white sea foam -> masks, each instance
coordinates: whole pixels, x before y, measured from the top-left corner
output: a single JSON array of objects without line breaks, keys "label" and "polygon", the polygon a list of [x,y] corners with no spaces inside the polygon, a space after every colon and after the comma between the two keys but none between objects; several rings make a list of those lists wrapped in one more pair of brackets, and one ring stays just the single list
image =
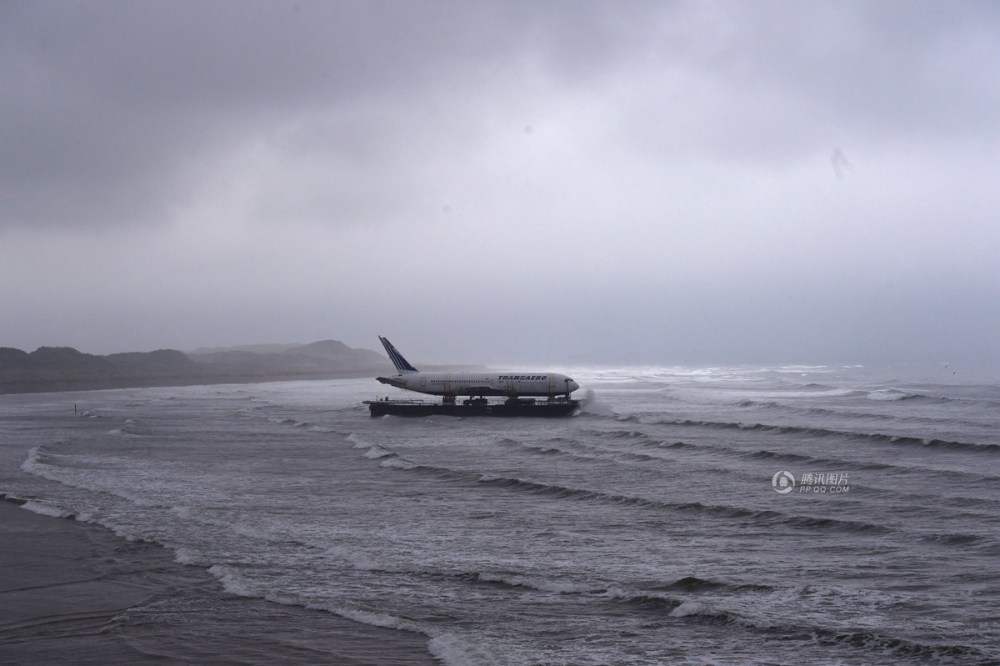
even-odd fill
[{"label": "white sea foam", "polygon": [[374,445],[373,443],[366,440],[364,437],[357,433],[351,432],[346,438],[347,441],[351,442],[354,448],[368,448]]},{"label": "white sea foam", "polygon": [[136,439],[144,437],[143,435],[128,431],[124,428],[115,428],[115,429],[108,430],[106,434],[116,437],[127,439]]},{"label": "white sea foam", "polygon": [[364,454],[366,458],[373,459],[379,459],[396,455],[396,453],[377,445],[370,447]]},{"label": "white sea foam", "polygon": [[611,405],[600,400],[592,389],[588,389],[580,400],[580,410],[582,413],[602,416],[614,417],[615,413]]},{"label": "white sea foam", "polygon": [[67,511],[60,507],[50,504],[33,500],[29,500],[21,507],[34,513],[46,516],[58,518],[66,518],[73,517],[73,512]]},{"label": "white sea foam", "polygon": [[327,610],[348,619],[374,626],[386,628],[397,629],[419,633],[425,633],[425,628],[413,621],[405,619],[386,613],[329,605],[309,605],[313,608]]},{"label": "white sea foam", "polygon": [[332,433],[336,431],[332,428],[327,427],[319,425],[312,425],[307,429],[312,432],[325,433]]},{"label": "white sea foam", "polygon": [[699,600],[685,600],[678,606],[671,611],[669,615],[675,617],[700,616],[725,616],[725,612],[717,609],[707,602]]},{"label": "white sea foam", "polygon": [[391,457],[382,460],[380,466],[384,468],[392,468],[406,470],[412,470],[418,468],[417,464],[400,457]]},{"label": "white sea foam", "polygon": [[914,394],[909,393],[897,389],[889,388],[884,388],[871,391],[867,394],[868,399],[879,401],[896,401],[914,397]]},{"label": "white sea foam", "polygon": [[594,591],[599,585],[583,583],[569,580],[559,580],[528,576],[504,574],[492,574],[487,573],[479,575],[479,579],[488,582],[499,582],[514,586],[524,587],[544,592],[551,592],[559,594],[582,594]]},{"label": "white sea foam", "polygon": [[181,564],[190,565],[194,565],[200,563],[200,558],[192,551],[186,548],[175,548],[175,561]]},{"label": "white sea foam", "polygon": [[227,592],[240,596],[248,597],[263,596],[255,587],[245,580],[233,568],[223,565],[216,564],[209,567],[208,571],[220,581]]},{"label": "white sea foam", "polygon": [[47,451],[41,446],[37,446],[30,449],[27,458],[21,463],[21,469],[26,472],[51,480],[58,481],[62,481],[62,476],[54,472],[52,466],[47,463],[46,459],[56,455]]},{"label": "white sea foam", "polygon": [[502,663],[502,661],[496,653],[488,650],[482,636],[460,634],[456,632],[443,632],[432,637],[428,643],[428,648],[432,655],[448,666],[466,666]]}]

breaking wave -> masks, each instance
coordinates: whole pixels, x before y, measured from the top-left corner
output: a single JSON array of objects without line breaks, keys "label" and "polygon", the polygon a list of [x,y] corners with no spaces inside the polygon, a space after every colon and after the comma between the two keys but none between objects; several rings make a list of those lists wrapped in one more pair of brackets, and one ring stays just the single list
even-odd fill
[{"label": "breaking wave", "polygon": [[769,433],[771,434],[819,437],[834,437],[842,439],[911,446],[919,446],[944,450],[964,451],[978,453],[1000,453],[1000,445],[953,441],[934,438],[924,438],[876,433],[867,433],[801,426],[771,425],[759,423],[722,422],[686,419],[660,420],[658,424],[726,430],[734,430]]},{"label": "breaking wave", "polygon": [[842,530],[867,533],[883,533],[892,532],[890,528],[875,523],[789,514],[771,510],[762,510],[736,506],[704,504],[700,502],[677,503],[535,481],[512,477],[461,471],[430,465],[421,464],[399,457],[393,457],[382,461],[380,466],[407,471],[429,474],[445,479],[529,494],[540,497],[598,502],[622,506],[673,511],[684,513],[699,513],[721,519],[740,519],[749,520],[762,526],[772,526],[779,525],[804,529]]}]

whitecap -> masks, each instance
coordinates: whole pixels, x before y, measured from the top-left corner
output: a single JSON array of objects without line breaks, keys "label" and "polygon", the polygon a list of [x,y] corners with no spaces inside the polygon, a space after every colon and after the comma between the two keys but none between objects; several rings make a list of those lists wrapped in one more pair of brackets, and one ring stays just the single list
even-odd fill
[{"label": "whitecap", "polygon": [[234,571],[230,568],[225,566],[216,564],[209,567],[208,571],[218,579],[219,579],[226,591],[237,596],[249,597],[258,596],[256,591],[249,585]]},{"label": "whitecap", "polygon": [[405,459],[398,457],[390,457],[383,460],[380,464],[381,467],[386,468],[391,468],[407,470],[412,470],[418,468],[417,464]]},{"label": "whitecap", "polygon": [[726,614],[722,611],[716,609],[706,602],[695,600],[685,600],[677,607],[670,612],[670,616],[676,617],[699,616],[721,616]]},{"label": "whitecap", "polygon": [[75,517],[73,513],[51,504],[44,503],[34,500],[29,500],[21,507],[37,514],[58,518],[68,518]]},{"label": "whitecap", "polygon": [[866,397],[871,400],[884,401],[896,401],[916,397],[915,395],[896,389],[887,388],[870,391]]},{"label": "whitecap", "polygon": [[366,458],[373,459],[379,459],[397,455],[395,452],[388,450],[377,445],[370,447],[364,454]]}]

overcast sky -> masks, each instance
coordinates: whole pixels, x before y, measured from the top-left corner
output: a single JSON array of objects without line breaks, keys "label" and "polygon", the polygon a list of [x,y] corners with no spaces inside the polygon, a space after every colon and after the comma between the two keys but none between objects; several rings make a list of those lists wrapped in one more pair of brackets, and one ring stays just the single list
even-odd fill
[{"label": "overcast sky", "polygon": [[947,1],[725,2],[186,2],[0,1],[0,346],[67,345],[92,353],[331,339],[377,350],[379,334],[388,335],[410,360],[701,363],[1000,360],[1000,3]]}]

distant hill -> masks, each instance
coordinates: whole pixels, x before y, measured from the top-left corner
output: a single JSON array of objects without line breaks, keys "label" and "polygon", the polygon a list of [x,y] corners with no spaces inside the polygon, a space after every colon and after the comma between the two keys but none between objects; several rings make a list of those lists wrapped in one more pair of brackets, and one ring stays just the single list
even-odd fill
[{"label": "distant hill", "polygon": [[[241,347],[204,352],[192,352],[189,357],[200,363],[231,367],[235,366],[266,371],[294,371],[299,372],[332,371],[344,372],[353,371],[384,371],[391,366],[385,356],[369,350],[351,348],[341,342],[334,340],[326,340],[303,345],[280,346],[274,345],[248,347]],[[280,348],[282,351],[249,351],[254,347],[258,349],[265,348]]]},{"label": "distant hill", "polygon": [[369,350],[351,348],[339,341],[329,340],[302,345],[267,345],[186,353],[169,349],[146,352],[117,353],[104,356],[87,354],[70,347],[42,347],[30,353],[7,347],[0,347],[0,393],[38,392],[144,386],[253,382],[292,379],[315,379],[375,374],[390,371],[392,366],[384,356]]},{"label": "distant hill", "polygon": [[201,355],[219,352],[234,351],[244,351],[258,353],[278,353],[296,347],[302,346],[302,343],[289,343],[285,344],[267,343],[259,344],[243,345],[224,347],[200,348],[186,353],[194,355]]}]

